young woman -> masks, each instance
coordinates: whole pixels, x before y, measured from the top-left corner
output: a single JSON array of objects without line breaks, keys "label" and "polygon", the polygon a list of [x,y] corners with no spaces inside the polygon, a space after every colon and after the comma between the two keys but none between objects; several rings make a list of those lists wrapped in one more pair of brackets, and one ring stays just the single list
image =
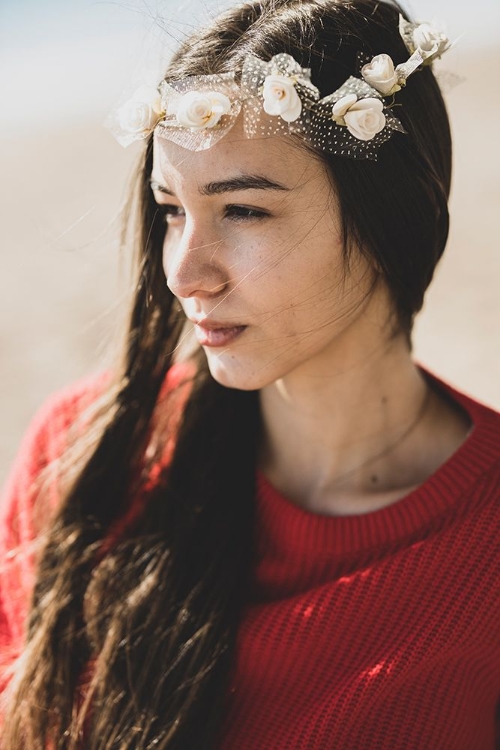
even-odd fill
[{"label": "young woman", "polygon": [[498,739],[500,676],[499,557],[500,415],[412,361],[411,328],[447,239],[451,152],[447,115],[431,64],[449,45],[437,29],[400,19],[397,5],[369,0],[253,0],[224,14],[181,46],[152,100],[139,91],[111,120],[121,142],[144,138],[144,152],[128,229],[137,251],[137,283],[122,353],[114,368],[52,397],[32,423],[7,486],[2,512],[1,627],[4,750],[52,748],[276,750],[294,748],[493,750]]}]

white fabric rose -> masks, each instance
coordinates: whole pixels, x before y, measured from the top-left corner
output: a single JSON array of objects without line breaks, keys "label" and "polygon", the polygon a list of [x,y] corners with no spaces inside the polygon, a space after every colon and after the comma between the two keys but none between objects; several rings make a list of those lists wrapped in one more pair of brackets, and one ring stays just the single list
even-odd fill
[{"label": "white fabric rose", "polygon": [[346,125],[345,121],[344,116],[351,106],[355,104],[358,100],[356,94],[348,94],[337,101],[333,107],[332,112],[332,119],[336,121],[339,125]]},{"label": "white fabric rose", "polygon": [[263,91],[264,102],[263,106],[265,113],[272,115],[278,115],[287,122],[292,122],[298,119],[302,110],[302,103],[298,94],[295,88],[294,82],[291,78],[277,74],[267,75],[264,82]]},{"label": "white fabric rose", "polygon": [[358,100],[355,94],[350,94],[341,98],[334,106],[332,110],[332,117],[338,124],[347,126],[350,133],[357,138],[364,141],[370,140],[386,126],[386,120],[383,110],[383,104],[381,100],[370,97]]},{"label": "white fabric rose", "polygon": [[412,30],[413,43],[416,49],[420,51],[424,60],[430,61],[431,58],[438,57],[449,48],[449,41],[445,34],[436,27],[428,23],[422,23]]},{"label": "white fabric rose", "polygon": [[133,134],[143,134],[152,130],[156,124],[162,113],[161,98],[157,89],[153,87],[144,86],[137,89],[130,100],[125,103],[118,111],[118,119],[120,128],[126,133]]},{"label": "white fabric rose", "polygon": [[200,92],[196,91],[190,91],[183,95],[177,104],[175,113],[179,124],[196,130],[214,127],[219,121],[222,115],[229,113],[231,109],[231,103],[229,98],[224,94],[219,92],[213,91]]},{"label": "white fabric rose", "polygon": [[371,62],[363,66],[361,70],[361,74],[365,81],[384,96],[391,95],[402,89],[398,82],[399,78],[394,66],[393,62],[390,56],[386,54],[379,54],[373,58]]}]

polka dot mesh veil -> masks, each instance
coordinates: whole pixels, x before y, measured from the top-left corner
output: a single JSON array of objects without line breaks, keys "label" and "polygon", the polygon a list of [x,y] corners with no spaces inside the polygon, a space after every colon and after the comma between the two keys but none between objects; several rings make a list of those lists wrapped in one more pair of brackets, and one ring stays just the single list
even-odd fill
[{"label": "polka dot mesh veil", "polygon": [[396,132],[405,133],[403,126],[392,110],[398,92],[406,83],[409,76],[423,65],[429,64],[451,46],[445,35],[428,24],[413,24],[400,17],[399,31],[410,54],[407,61],[396,66],[386,53],[371,58],[358,54],[359,77],[351,76],[335,91],[323,97],[312,81],[310,68],[302,68],[290,54],[280,53],[265,61],[249,53],[244,60],[240,83],[236,83],[236,73],[192,76],[177,80],[163,80],[157,88],[138,89],[128,101],[110,115],[105,123],[122,145],[126,146],[134,140],[145,138],[154,130],[158,136],[172,141],[184,148],[195,151],[209,149],[228,133],[240,115],[243,119],[244,138],[267,138],[272,136],[296,134],[318,151],[359,159],[377,159],[380,147]]}]

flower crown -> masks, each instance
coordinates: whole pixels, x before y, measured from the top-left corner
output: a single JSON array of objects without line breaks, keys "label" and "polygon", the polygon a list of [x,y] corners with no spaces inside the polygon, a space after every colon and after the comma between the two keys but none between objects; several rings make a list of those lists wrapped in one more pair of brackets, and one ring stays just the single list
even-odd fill
[{"label": "flower crown", "polygon": [[216,75],[191,76],[168,82],[164,79],[157,87],[142,87],[136,90],[132,98],[111,114],[105,123],[121,145],[127,146],[133,141],[146,138],[153,131],[187,149],[196,151],[208,149],[221,139],[233,126],[239,114],[243,110],[244,133],[247,138],[292,133],[299,134],[315,148],[321,151],[356,158],[376,159],[379,146],[390,138],[394,131],[406,132],[401,123],[391,110],[396,92],[406,85],[407,78],[422,65],[428,65],[452,46],[442,31],[428,23],[412,23],[399,16],[399,32],[411,56],[406,62],[395,66],[389,55],[381,53],[371,59],[359,54],[360,77],[351,76],[333,93],[321,98],[319,90],[311,83],[311,69],[301,67],[290,54],[278,53],[268,63],[249,53],[244,60],[240,84],[236,84],[234,72]]}]

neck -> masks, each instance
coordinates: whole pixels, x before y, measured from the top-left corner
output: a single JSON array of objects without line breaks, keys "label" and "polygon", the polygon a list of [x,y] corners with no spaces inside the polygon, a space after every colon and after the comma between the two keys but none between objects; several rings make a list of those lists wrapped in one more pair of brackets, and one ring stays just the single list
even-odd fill
[{"label": "neck", "polygon": [[393,493],[404,487],[409,488],[422,479],[428,462],[429,438],[435,423],[432,415],[440,398],[429,389],[425,379],[412,360],[406,343],[401,336],[367,357],[366,346],[357,351],[351,345],[349,350],[337,348],[335,355],[330,352],[261,390],[262,433],[260,467],[274,485],[295,502],[318,512],[335,511],[334,502],[340,507],[362,506],[381,493]]}]

